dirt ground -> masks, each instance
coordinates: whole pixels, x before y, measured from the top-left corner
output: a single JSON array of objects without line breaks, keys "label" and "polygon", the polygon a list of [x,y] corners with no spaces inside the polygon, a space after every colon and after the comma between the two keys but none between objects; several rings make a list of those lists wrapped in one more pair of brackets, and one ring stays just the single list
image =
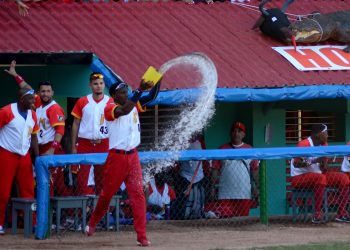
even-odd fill
[{"label": "dirt ground", "polygon": [[[148,235],[153,245],[149,249],[196,249],[200,250],[207,249],[245,249],[253,247],[258,247],[284,245],[295,245],[311,243],[328,242],[350,242],[350,223],[346,224],[332,222],[323,225],[280,223],[274,223],[267,226],[259,224],[236,226],[232,227],[226,226],[206,226],[192,227],[171,223],[148,223]],[[92,237],[88,237],[80,233],[75,232],[63,232],[60,237],[53,233],[52,238],[44,240],[24,239],[23,234],[11,235],[10,231],[4,236],[0,237],[0,249],[109,249],[141,249],[136,246],[135,235],[131,227],[122,226],[120,232],[106,232],[102,231],[98,232]]]}]

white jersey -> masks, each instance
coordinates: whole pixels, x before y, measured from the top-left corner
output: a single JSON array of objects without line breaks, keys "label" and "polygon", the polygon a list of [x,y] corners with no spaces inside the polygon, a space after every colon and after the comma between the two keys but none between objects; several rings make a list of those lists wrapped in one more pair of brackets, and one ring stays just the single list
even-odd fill
[{"label": "white jersey", "polygon": [[167,183],[164,183],[164,189],[162,194],[160,193],[156,187],[155,182],[155,181],[153,178],[150,180],[150,184],[153,191],[149,196],[147,202],[150,205],[156,205],[160,207],[162,207],[165,205],[171,204],[170,203],[170,197],[168,193],[169,190],[168,185]]},{"label": "white jersey", "polygon": [[[137,147],[140,143],[140,123],[137,109],[134,107],[130,113],[126,115],[121,116],[113,120],[108,119],[107,125],[109,133],[109,149],[118,149],[128,151]],[[109,114],[106,114],[107,118]],[[115,104],[111,104],[115,106]]]},{"label": "white jersey", "polygon": [[105,95],[101,101],[97,102],[93,99],[92,94],[81,98],[80,98],[76,105],[73,109],[72,114],[75,118],[81,119],[78,135],[79,138],[83,138],[91,140],[104,139],[109,137],[106,121],[104,115],[104,109],[107,103],[111,98]]},{"label": "white jersey", "polygon": [[[51,103],[50,103],[44,107],[42,105],[36,109],[36,113],[38,118],[40,131],[39,130],[38,139],[38,143],[41,144],[45,144],[53,141],[55,136],[56,131],[54,127],[58,125],[65,125],[64,120],[64,114],[62,109],[55,101],[51,101]],[[49,114],[50,112],[52,113],[51,117],[52,117],[50,120]]]},{"label": "white jersey", "polygon": [[345,156],[342,163],[341,167],[341,171],[344,172],[350,172],[350,166],[349,157],[347,156]]},{"label": "white jersey", "polygon": [[25,120],[19,113],[17,103],[13,103],[8,105],[1,109],[0,134],[0,147],[1,147],[11,152],[16,153],[23,156],[27,154],[30,147],[31,141],[31,135],[38,132],[37,118],[35,112],[29,109]]},{"label": "white jersey", "polygon": [[[319,163],[315,161],[319,158],[317,157],[309,157],[305,160],[309,163],[309,166],[308,167],[300,168],[296,168],[294,165],[294,159],[291,160],[291,165],[290,163],[291,169],[291,176],[297,176],[306,173],[322,173],[322,171],[320,169],[320,163]],[[307,137],[309,138],[303,140],[299,142],[297,146],[306,147],[314,147],[313,141],[312,141],[311,137]]]}]

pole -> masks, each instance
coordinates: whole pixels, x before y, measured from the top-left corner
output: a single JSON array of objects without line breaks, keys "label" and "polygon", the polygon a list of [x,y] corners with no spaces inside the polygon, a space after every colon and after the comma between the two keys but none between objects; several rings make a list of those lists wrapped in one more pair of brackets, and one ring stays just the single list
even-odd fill
[{"label": "pole", "polygon": [[267,193],[267,178],[266,160],[262,160],[259,168],[259,172],[260,194],[260,222],[263,224],[268,225],[268,215],[267,198],[268,200]]}]

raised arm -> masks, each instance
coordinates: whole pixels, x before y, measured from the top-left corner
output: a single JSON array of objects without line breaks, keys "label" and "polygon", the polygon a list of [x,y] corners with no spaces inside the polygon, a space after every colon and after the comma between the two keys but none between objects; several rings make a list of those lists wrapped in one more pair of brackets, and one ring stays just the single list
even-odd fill
[{"label": "raised arm", "polygon": [[10,67],[7,71],[7,69],[3,70],[8,73],[10,75],[14,77],[19,87],[22,88],[32,89],[32,87],[26,82],[25,81],[16,71],[16,62],[17,61],[13,60],[10,65]]}]

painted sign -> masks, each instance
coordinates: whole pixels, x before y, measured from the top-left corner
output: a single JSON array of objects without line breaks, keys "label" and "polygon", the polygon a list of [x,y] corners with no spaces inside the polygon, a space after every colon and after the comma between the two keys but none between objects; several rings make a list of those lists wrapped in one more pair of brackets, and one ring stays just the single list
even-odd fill
[{"label": "painted sign", "polygon": [[296,50],[292,46],[282,47],[271,47],[276,51],[284,57],[300,71],[321,70],[350,70],[350,53],[346,53],[342,50],[347,46],[336,46],[327,45],[323,46],[298,46]]}]

